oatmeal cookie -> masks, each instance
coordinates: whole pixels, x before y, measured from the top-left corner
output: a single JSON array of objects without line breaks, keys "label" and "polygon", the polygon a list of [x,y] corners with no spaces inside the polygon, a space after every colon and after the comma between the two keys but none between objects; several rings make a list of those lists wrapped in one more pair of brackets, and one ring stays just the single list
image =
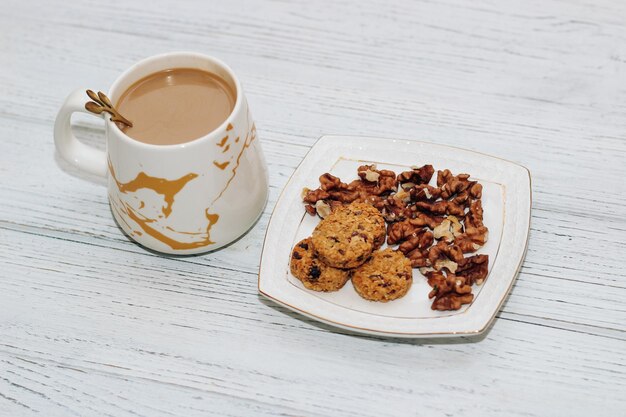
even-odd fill
[{"label": "oatmeal cookie", "polygon": [[307,288],[316,291],[323,291],[325,292],[336,291],[343,287],[349,278],[349,271],[335,268],[326,265],[320,261],[313,249],[313,245],[310,238],[306,238],[295,245],[292,252],[290,268],[293,275],[302,281],[303,285]]},{"label": "oatmeal cookie", "polygon": [[344,209],[346,214],[353,216],[359,219],[357,227],[359,231],[363,230],[367,233],[372,235],[374,240],[374,250],[380,248],[385,241],[386,237],[386,224],[384,218],[379,210],[370,204],[366,203],[352,203]]},{"label": "oatmeal cookie", "polygon": [[387,302],[404,296],[408,291],[412,283],[412,272],[411,261],[400,252],[388,248],[384,250],[375,252],[367,262],[353,271],[352,282],[357,293],[362,297],[368,300],[373,301]]},{"label": "oatmeal cookie", "polygon": [[320,222],[313,232],[312,242],[316,252],[321,260],[328,265],[337,268],[347,269],[356,267],[364,263],[375,249],[383,243],[385,238],[385,222],[380,213],[376,208],[364,203],[352,203],[352,204],[338,208]]}]

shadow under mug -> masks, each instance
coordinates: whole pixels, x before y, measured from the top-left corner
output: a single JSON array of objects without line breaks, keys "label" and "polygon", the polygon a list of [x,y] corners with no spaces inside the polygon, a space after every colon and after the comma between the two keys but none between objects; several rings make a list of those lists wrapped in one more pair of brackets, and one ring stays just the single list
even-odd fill
[{"label": "shadow under mug", "polygon": [[84,89],[77,90],[68,97],[60,109],[55,122],[54,135],[56,147],[61,156],[88,173],[108,177],[108,197],[113,215],[124,232],[138,243],[152,250],[170,254],[193,254],[217,249],[235,240],[249,229],[262,213],[268,194],[268,171],[253,121],[238,79],[230,68],[217,59],[197,53],[177,52],[150,57],[137,63],[124,72],[113,84],[107,95],[115,104],[122,93],[135,82],[155,72],[175,68],[192,68],[207,71],[219,75],[236,91],[236,101],[233,111],[223,124],[205,136],[185,143],[173,145],[151,145],[134,140],[121,131],[108,114],[94,115],[105,119],[106,152],[88,146],[77,140],[72,133],[70,119],[73,112],[91,113],[84,108],[88,100]]}]

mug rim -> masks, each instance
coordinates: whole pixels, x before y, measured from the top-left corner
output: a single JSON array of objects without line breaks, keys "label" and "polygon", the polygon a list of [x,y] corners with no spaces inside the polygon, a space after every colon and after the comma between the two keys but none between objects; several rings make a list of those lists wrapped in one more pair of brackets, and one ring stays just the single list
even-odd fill
[{"label": "mug rim", "polygon": [[242,106],[243,95],[239,79],[230,67],[221,60],[215,57],[197,52],[185,51],[180,51],[176,52],[169,52],[155,55],[142,59],[129,67],[118,76],[109,89],[109,97],[113,97],[113,94],[121,82],[132,75],[140,66],[168,58],[177,57],[190,57],[202,59],[216,65],[225,71],[232,79],[236,92],[235,105],[227,118],[216,128],[204,135],[183,143],[162,145],[146,143],[132,138],[120,129],[115,122],[111,121],[111,117],[106,118],[107,125],[124,141],[132,145],[154,150],[160,149],[164,150],[183,149],[189,146],[195,145],[209,139],[216,132],[222,130],[228,126],[240,111]]}]

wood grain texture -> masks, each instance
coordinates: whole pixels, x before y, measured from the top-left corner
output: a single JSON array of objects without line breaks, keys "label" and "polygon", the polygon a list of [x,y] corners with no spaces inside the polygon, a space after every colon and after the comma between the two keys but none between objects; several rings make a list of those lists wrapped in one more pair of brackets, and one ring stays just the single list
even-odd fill
[{"label": "wood grain texture", "polygon": [[[626,3],[606,0],[481,1],[321,2],[84,1],[79,4],[7,0],[0,15],[0,249],[0,415],[109,416],[275,415],[340,416],[420,415],[549,416],[626,415],[626,163]],[[517,282],[490,332],[481,339],[408,341],[357,336],[310,321],[258,297],[256,284],[261,245],[269,216],[283,185],[317,137],[331,133],[413,138],[464,147],[519,162],[533,172],[533,217],[528,253]],[[122,70],[143,57],[171,50],[192,50],[216,55],[229,63],[242,79],[270,168],[270,199],[263,216],[249,233],[222,251],[179,259],[149,253],[124,237],[111,218],[102,181],[84,177],[53,153],[52,123],[63,98],[74,88],[106,89]],[[88,116],[76,116],[77,134],[88,143],[102,148],[102,125]]]}]

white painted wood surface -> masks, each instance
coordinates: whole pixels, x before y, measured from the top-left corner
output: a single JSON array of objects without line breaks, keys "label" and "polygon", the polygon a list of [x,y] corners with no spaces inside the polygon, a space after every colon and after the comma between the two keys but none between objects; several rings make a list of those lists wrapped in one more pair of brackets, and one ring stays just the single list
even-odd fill
[{"label": "white painted wood surface", "polygon": [[[4,0],[0,17],[0,361],[0,415],[89,416],[291,415],[295,416],[468,415],[495,416],[626,416],[626,19],[626,2],[606,0],[442,1],[205,2],[143,1],[80,2]],[[269,214],[286,180],[318,136],[332,133],[414,138],[479,150],[527,165],[533,174],[534,208],[528,254],[516,285],[489,333],[482,339],[409,341],[355,336],[300,317],[258,297],[257,278],[260,250]],[[103,184],[83,177],[53,154],[52,123],[61,100],[75,87],[106,89],[121,71],[142,57],[170,50],[193,50],[216,55],[232,65],[244,84],[270,166],[271,194],[264,216],[246,236],[221,251],[195,257],[171,258],[149,253],[124,237],[111,219]],[[102,126],[87,116],[77,118],[77,131],[86,142],[102,147]]]}]

